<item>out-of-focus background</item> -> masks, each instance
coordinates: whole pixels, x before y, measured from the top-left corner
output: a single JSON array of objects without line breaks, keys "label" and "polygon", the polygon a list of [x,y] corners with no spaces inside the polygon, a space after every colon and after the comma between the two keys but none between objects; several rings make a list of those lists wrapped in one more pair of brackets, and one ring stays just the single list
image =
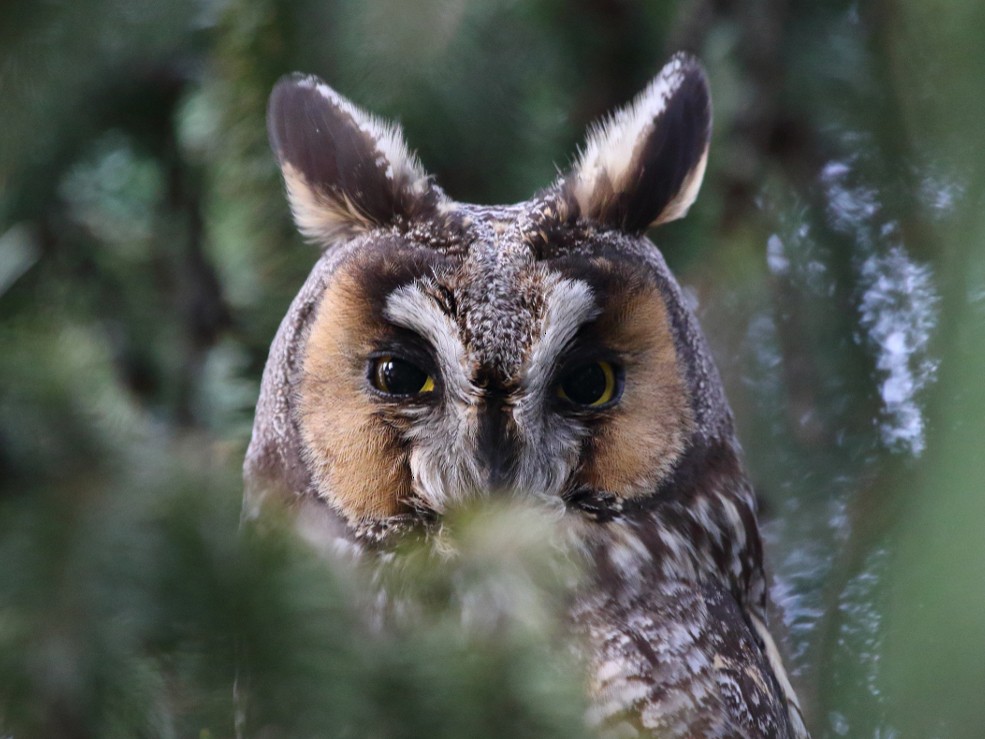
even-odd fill
[{"label": "out-of-focus background", "polygon": [[[537,614],[520,614],[525,626],[478,648],[457,636],[455,617],[439,606],[425,632],[383,643],[360,638],[348,583],[331,578],[282,541],[251,542],[238,536],[239,472],[269,341],[317,254],[293,233],[263,125],[267,94],[281,73],[315,72],[363,107],[400,121],[426,167],[455,199],[486,203],[523,200],[570,163],[587,125],[640,90],[674,50],[692,50],[707,66],[715,104],[714,141],[703,192],[688,218],[652,234],[695,303],[720,365],[763,507],[780,629],[815,737],[973,737],[985,726],[985,362],[985,4],[971,0],[629,2],[625,0],[156,0],[7,0],[0,11],[0,737],[232,736],[241,693],[251,695],[248,736],[575,736],[579,729],[578,685],[550,654],[551,626]],[[487,533],[472,574],[506,569]],[[426,585],[439,603],[441,578]]]}]

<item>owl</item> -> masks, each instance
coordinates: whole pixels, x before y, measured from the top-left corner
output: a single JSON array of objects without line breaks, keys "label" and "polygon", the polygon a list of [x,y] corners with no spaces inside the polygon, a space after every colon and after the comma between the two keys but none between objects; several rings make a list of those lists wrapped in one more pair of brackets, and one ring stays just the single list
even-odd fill
[{"label": "owl", "polygon": [[589,581],[572,600],[570,620],[586,646],[592,724],[619,736],[806,737],[802,714],[767,626],[767,591],[754,494],[747,479],[720,379],[694,315],[646,229],[683,217],[696,198],[708,158],[712,107],[706,77],[695,58],[675,55],[634,101],[591,129],[571,170],[526,202],[502,206],[466,205],[448,197],[407,149],[400,130],[366,113],[313,75],[282,78],[271,94],[267,125],[297,228],[324,251],[278,329],[266,366],[245,468],[247,516],[257,513],[266,499],[288,500],[302,536],[326,550],[383,551],[398,533],[434,525],[453,504],[480,496],[528,496],[559,508],[592,563]]}]

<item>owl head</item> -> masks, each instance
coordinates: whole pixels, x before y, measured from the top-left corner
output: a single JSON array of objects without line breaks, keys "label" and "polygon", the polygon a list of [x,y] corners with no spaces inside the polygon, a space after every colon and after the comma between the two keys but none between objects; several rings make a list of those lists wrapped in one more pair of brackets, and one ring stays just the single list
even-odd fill
[{"label": "owl head", "polygon": [[378,541],[394,530],[438,519],[450,505],[482,496],[526,496],[571,514],[600,518],[671,495],[679,481],[693,486],[700,459],[731,442],[731,419],[699,329],[647,229],[684,216],[698,194],[708,154],[712,110],[705,76],[694,58],[677,54],[634,101],[591,129],[571,170],[529,200],[512,205],[482,206],[457,202],[443,192],[407,148],[399,129],[363,111],[315,77],[296,75],[282,79],[271,94],[267,126],[299,231],[324,251],[280,327],[267,364],[246,469],[249,513],[267,496],[286,496],[304,510],[303,517],[351,538]]}]

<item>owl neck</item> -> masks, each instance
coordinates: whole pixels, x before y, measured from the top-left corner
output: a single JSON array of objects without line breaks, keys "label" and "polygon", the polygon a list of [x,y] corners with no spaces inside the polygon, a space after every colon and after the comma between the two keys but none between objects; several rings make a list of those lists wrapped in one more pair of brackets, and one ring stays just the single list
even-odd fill
[{"label": "owl neck", "polygon": [[740,604],[759,614],[765,607],[766,590],[762,559],[762,546],[757,524],[755,499],[733,444],[726,441],[694,443],[670,477],[652,497],[624,503],[618,510],[597,517],[599,530],[593,555],[599,583],[604,590],[627,592],[626,588],[655,579],[721,584],[731,591]]}]

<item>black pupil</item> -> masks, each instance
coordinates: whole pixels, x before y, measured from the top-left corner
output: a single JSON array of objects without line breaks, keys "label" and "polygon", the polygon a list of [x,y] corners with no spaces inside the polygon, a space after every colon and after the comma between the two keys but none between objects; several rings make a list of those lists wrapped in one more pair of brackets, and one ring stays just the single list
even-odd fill
[{"label": "black pupil", "polygon": [[570,372],[562,381],[562,388],[565,394],[572,402],[584,405],[590,405],[601,399],[606,391],[607,382],[605,373],[600,364],[596,362],[579,367]]},{"label": "black pupil", "polygon": [[398,358],[390,358],[382,360],[378,368],[378,376],[382,383],[382,389],[390,394],[403,395],[408,395],[420,392],[426,382],[428,377],[427,373],[410,363]]}]

